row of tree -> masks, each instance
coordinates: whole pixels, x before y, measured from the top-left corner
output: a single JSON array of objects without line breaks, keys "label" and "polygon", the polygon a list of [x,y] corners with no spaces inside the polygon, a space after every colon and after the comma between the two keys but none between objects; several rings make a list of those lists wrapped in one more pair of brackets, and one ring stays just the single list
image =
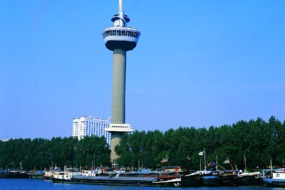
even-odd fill
[{"label": "row of tree", "polygon": [[32,140],[30,139],[11,139],[7,141],[0,141],[0,168],[5,169],[16,169],[20,168],[29,169],[46,169],[58,167],[63,168],[64,166],[73,167],[84,167],[89,168],[93,166],[108,165],[110,157],[110,152],[109,147],[104,137],[90,136],[92,137],[86,137],[81,140],[71,137],[67,138],[63,138],[57,137],[50,140],[46,139],[38,138]]},{"label": "row of tree", "polygon": [[[228,169],[230,165],[223,164],[223,161],[228,159],[231,163],[239,169],[247,168],[251,169],[260,168],[268,168],[271,159],[275,165],[284,165],[285,151],[285,120],[283,123],[271,117],[268,122],[261,119],[246,121],[240,121],[232,125],[225,125],[218,127],[212,126],[208,128],[180,127],[176,130],[170,129],[164,132],[158,130],[150,131],[136,131],[133,133],[125,134],[120,143],[115,149],[120,158],[116,162],[121,166],[139,168],[137,167],[156,168],[165,165],[176,165],[196,170],[200,169],[200,165],[212,161],[218,162],[218,164]],[[21,167],[27,169],[41,169],[58,166],[84,167],[89,168],[93,166],[109,166],[110,156],[110,152],[109,147],[104,137],[98,137],[92,136],[79,140],[75,138],[52,138],[51,140],[43,139],[17,139],[6,141],[0,141],[0,168],[14,168]],[[206,159],[204,163],[204,155]]]},{"label": "row of tree", "polygon": [[218,127],[201,128],[197,129],[193,127],[181,127],[176,130],[171,129],[163,133],[157,130],[154,131],[142,132],[137,131],[132,134],[126,134],[121,141],[120,146],[116,146],[116,151],[120,156],[118,161],[119,165],[129,166],[133,165],[139,167],[142,163],[144,167],[159,167],[165,164],[163,160],[166,156],[168,161],[166,164],[171,165],[177,165],[196,170],[200,168],[200,164],[202,161],[202,170],[204,167],[204,154],[206,154],[206,163],[213,161],[225,168],[230,169],[230,164],[222,164],[227,158],[232,164],[234,168],[243,169],[268,168],[271,159],[275,165],[284,165],[285,151],[285,121],[282,123],[272,116],[267,123],[261,119],[247,121],[240,121],[232,125],[225,125]]}]

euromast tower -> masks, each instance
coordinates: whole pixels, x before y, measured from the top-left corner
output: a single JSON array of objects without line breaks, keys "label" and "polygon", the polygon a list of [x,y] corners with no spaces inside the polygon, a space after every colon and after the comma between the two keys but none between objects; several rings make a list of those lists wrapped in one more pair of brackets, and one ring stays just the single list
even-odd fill
[{"label": "euromast tower", "polygon": [[118,145],[120,140],[125,133],[134,131],[130,124],[125,124],[125,101],[126,79],[126,52],[132,50],[136,47],[138,40],[140,36],[140,32],[136,29],[127,26],[127,24],[130,20],[128,16],[124,14],[123,9],[123,0],[119,0],[119,13],[114,15],[111,21],[115,24],[111,27],[109,27],[104,30],[103,34],[105,45],[109,50],[113,51],[113,68],[112,91],[112,110],[111,123],[108,128],[105,128],[105,130],[111,133],[111,153],[110,160],[113,164],[118,157],[114,150],[116,145]]}]

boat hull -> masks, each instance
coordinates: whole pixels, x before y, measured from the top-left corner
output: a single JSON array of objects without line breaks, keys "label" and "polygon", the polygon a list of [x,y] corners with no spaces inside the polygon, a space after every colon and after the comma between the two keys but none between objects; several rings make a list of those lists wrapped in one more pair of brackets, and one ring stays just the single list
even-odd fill
[{"label": "boat hull", "polygon": [[8,177],[11,178],[29,178],[29,176],[26,172],[16,171],[11,171],[8,173]]},{"label": "boat hull", "polygon": [[237,185],[240,186],[249,186],[262,185],[262,181],[263,182],[261,177],[259,176],[241,176],[243,177],[238,176],[237,179]]},{"label": "boat hull", "polygon": [[223,173],[219,174],[220,185],[223,186],[237,186],[237,173]]},{"label": "boat hull", "polygon": [[265,186],[270,186],[281,187],[285,187],[285,179],[277,179],[267,178],[263,178],[263,183],[264,181]]},{"label": "boat hull", "polygon": [[205,186],[219,186],[220,184],[219,176],[217,175],[204,175],[206,176],[202,176],[202,185]]},{"label": "boat hull", "polygon": [[146,177],[119,177],[99,176],[86,176],[88,177],[82,176],[71,177],[71,182],[74,183],[92,184],[95,185],[110,185],[133,186],[152,186],[157,179],[158,178]]},{"label": "boat hull", "polygon": [[64,178],[64,176],[54,177],[52,179],[53,182],[58,183],[58,182],[65,183],[76,183],[83,184],[102,185],[106,185],[113,186],[111,185],[122,186],[156,186],[163,187],[161,186],[174,187],[181,186],[181,176],[176,175],[172,173],[112,173],[108,175],[86,176],[80,175],[76,175],[69,178]]},{"label": "boat hull", "polygon": [[202,181],[201,175],[197,174],[198,175],[193,175],[185,176],[181,177],[181,186],[184,187],[194,187],[201,186],[203,182]]}]

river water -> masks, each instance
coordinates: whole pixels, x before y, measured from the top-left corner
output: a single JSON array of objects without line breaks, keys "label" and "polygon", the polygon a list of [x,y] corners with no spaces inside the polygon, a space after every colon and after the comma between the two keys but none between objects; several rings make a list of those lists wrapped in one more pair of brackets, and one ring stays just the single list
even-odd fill
[{"label": "river water", "polygon": [[228,189],[241,190],[271,190],[269,189],[279,190],[283,189],[284,190],[284,188],[276,188],[257,186],[252,186],[232,187],[206,187],[184,188],[176,188],[168,187],[170,188],[162,187],[141,187],[133,186],[135,187],[127,186],[111,186],[91,185],[75,184],[71,184],[51,183],[53,182],[48,180],[32,179],[1,179],[0,177],[0,190],[175,190],[184,190],[188,189],[197,190],[197,189],[202,190],[224,190]]}]

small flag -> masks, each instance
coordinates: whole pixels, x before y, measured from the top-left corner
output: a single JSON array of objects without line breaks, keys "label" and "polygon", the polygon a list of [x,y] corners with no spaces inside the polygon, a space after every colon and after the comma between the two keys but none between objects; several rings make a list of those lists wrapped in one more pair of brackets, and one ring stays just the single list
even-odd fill
[{"label": "small flag", "polygon": [[222,163],[227,164],[231,163],[230,162],[229,159],[227,159]]},{"label": "small flag", "polygon": [[162,159],[161,162],[161,163],[165,163],[168,162],[168,157],[166,157]]},{"label": "small flag", "polygon": [[216,165],[215,162],[209,162],[208,165],[209,168],[210,166],[213,167]]},{"label": "small flag", "polygon": [[199,152],[198,156],[199,154],[199,156],[203,156],[204,152]]}]

